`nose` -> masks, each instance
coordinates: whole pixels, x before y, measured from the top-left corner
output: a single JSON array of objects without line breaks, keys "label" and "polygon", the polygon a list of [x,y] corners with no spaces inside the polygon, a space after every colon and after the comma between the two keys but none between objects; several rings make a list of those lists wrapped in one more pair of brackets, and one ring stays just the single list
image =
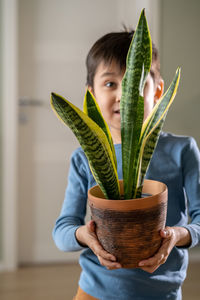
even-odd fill
[{"label": "nose", "polygon": [[120,102],[122,94],[122,85],[120,84],[117,89],[116,92],[116,102]]}]

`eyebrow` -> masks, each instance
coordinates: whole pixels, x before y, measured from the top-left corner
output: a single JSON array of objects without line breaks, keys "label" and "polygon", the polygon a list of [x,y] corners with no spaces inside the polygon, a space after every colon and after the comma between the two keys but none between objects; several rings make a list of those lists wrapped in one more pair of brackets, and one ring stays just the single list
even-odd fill
[{"label": "eyebrow", "polygon": [[111,76],[112,75],[116,75],[116,73],[114,72],[105,72],[100,76],[102,77]]}]

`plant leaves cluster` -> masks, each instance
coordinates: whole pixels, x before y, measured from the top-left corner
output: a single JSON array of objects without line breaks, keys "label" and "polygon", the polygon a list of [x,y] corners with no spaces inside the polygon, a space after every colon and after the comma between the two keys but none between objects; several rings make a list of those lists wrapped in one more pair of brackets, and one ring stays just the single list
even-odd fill
[{"label": "plant leaves cluster", "polygon": [[[166,92],[154,107],[147,119],[143,123],[144,111],[144,103],[143,90],[145,85],[146,79],[151,67],[152,51],[152,44],[144,9],[141,15],[127,55],[126,71],[122,83],[122,95],[120,103],[122,154],[123,177],[124,183],[124,199],[129,199],[141,197],[142,188],[145,176],[153,153],[155,148],[168,110],[175,96],[178,86],[180,78],[180,69],[178,68],[171,84]],[[107,199],[120,199],[119,181],[118,180],[116,155],[111,135],[109,128],[102,115],[99,107],[93,95],[87,90],[85,95],[83,111],[81,110],[64,98],[52,92],[51,101],[51,105],[56,115],[74,132],[88,159],[91,170],[96,181]]]}]

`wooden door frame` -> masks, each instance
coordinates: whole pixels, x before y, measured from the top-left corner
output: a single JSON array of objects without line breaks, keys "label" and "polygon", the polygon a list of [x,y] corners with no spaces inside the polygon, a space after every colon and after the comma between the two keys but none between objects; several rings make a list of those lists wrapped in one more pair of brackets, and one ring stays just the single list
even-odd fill
[{"label": "wooden door frame", "polygon": [[18,94],[17,90],[18,84],[17,63],[18,59],[18,51],[17,42],[18,38],[17,29],[18,0],[2,0],[2,81],[2,167],[2,224],[2,258],[1,269],[6,270],[12,270],[16,269],[18,260],[17,249],[17,238],[18,234],[17,225],[17,152],[18,112]]}]

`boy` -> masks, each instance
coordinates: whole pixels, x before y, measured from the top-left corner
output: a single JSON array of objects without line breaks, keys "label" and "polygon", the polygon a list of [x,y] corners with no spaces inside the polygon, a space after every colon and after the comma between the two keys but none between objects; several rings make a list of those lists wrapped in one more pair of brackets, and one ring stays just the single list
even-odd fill
[{"label": "boy", "polygon": [[[187,248],[194,246],[200,242],[200,189],[199,180],[200,160],[199,152],[194,139],[165,133],[161,133],[160,137],[149,167],[146,178],[164,182],[168,187],[168,204],[167,227],[160,233],[163,238],[163,242],[158,252],[151,258],[140,262],[137,269],[122,269],[114,256],[106,252],[99,243],[95,233],[95,223],[91,221],[84,225],[84,218],[86,213],[87,197],[87,192],[89,188],[96,184],[91,172],[86,158],[82,149],[78,148],[72,155],[67,188],[61,214],[56,223],[53,234],[55,242],[62,251],[74,251],[84,249],[80,257],[80,263],[82,271],[79,283],[79,289],[75,299],[100,299],[104,300],[111,299],[129,300],[136,299],[157,299],[161,300],[170,299],[181,299],[181,285],[185,279],[188,262]],[[110,128],[114,143],[118,164],[118,173],[120,180],[122,176],[121,147],[120,112],[121,84],[125,69],[127,52],[134,32],[119,32],[105,35],[94,44],[87,57],[87,83],[88,87],[95,97],[99,105],[103,115]],[[148,116],[154,105],[162,95],[164,87],[164,83],[160,75],[160,68],[157,48],[153,44],[152,66],[144,88],[144,119]],[[189,205],[189,211],[192,223],[188,225],[186,201],[186,195]]]}]

